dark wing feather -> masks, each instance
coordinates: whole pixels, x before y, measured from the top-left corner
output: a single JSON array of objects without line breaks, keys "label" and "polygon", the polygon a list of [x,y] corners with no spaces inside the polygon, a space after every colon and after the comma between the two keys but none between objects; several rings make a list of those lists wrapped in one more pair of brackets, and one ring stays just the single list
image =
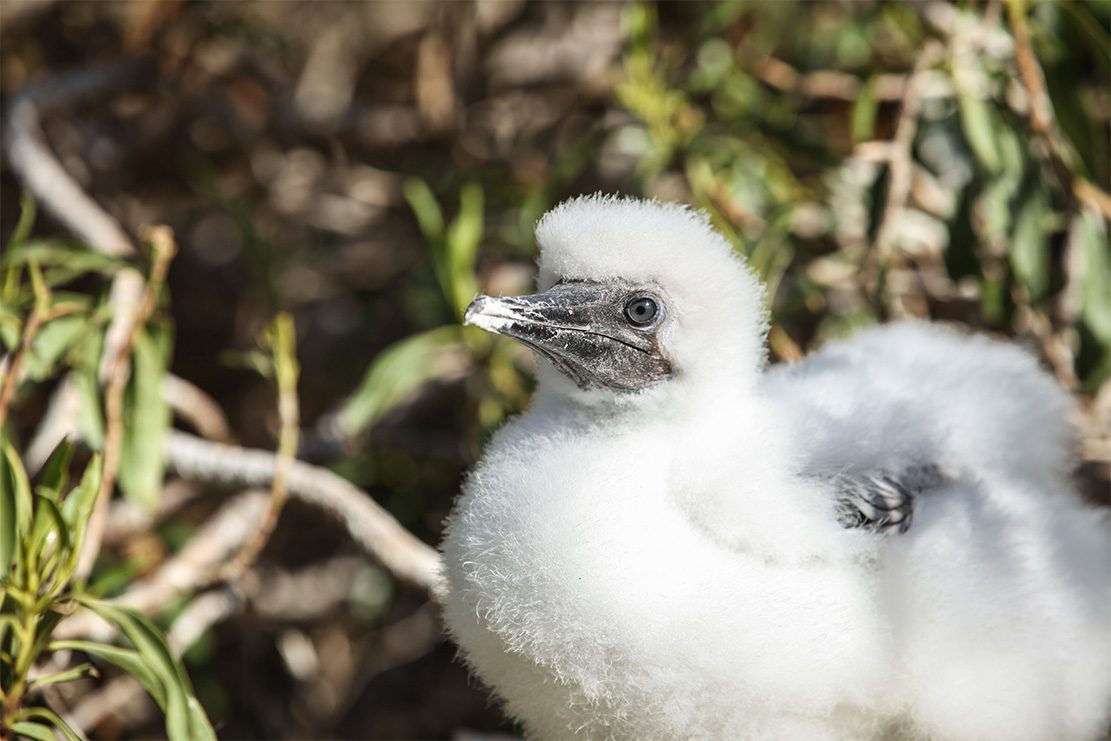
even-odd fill
[{"label": "dark wing feather", "polygon": [[829,481],[837,497],[838,519],[845,528],[860,528],[883,534],[893,531],[904,533],[910,528],[913,517],[916,498],[950,482],[939,467],[933,464],[910,466],[898,471],[882,470],[839,471],[835,474],[819,474],[815,477]]}]

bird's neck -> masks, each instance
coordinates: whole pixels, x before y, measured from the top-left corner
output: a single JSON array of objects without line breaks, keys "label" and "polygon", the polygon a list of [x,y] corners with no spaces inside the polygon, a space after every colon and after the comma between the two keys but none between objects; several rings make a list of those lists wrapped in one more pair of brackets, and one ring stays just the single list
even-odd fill
[{"label": "bird's neck", "polygon": [[587,404],[567,404],[565,398],[540,392],[534,400],[534,411],[578,439],[592,439],[609,451],[615,475],[599,474],[610,481],[651,469],[660,482],[641,481],[628,497],[613,500],[614,492],[567,489],[567,496],[581,495],[595,507],[600,497],[610,497],[612,507],[656,506],[672,509],[686,518],[683,526],[692,526],[726,549],[784,562],[830,557],[841,552],[843,544],[832,502],[796,476],[797,462],[791,457],[780,411],[755,388],[694,383],[651,389],[634,397],[594,398]]}]

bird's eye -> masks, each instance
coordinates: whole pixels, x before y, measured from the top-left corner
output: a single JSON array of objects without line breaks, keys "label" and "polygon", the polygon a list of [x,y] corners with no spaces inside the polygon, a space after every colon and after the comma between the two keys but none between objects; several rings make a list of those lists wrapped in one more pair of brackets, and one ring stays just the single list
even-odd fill
[{"label": "bird's eye", "polygon": [[656,302],[652,299],[647,297],[634,297],[626,303],[624,312],[627,319],[635,326],[643,327],[652,323],[659,313],[659,309]]}]

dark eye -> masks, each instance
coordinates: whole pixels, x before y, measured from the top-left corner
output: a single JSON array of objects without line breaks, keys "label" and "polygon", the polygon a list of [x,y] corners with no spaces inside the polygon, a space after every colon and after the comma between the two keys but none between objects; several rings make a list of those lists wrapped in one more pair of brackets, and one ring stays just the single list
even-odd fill
[{"label": "dark eye", "polygon": [[627,302],[624,312],[626,317],[633,325],[642,327],[651,324],[657,316],[659,312],[658,306],[653,299],[646,297],[635,297]]}]

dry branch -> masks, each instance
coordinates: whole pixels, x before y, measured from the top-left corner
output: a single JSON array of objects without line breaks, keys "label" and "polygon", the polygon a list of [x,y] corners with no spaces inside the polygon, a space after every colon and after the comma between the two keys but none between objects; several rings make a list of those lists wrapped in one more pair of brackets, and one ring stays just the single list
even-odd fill
[{"label": "dry branch", "polygon": [[[333,515],[344,525],[352,539],[400,579],[428,591],[434,597],[439,597],[442,589],[439,577],[439,558],[436,551],[410,533],[366,493],[330,471],[295,460],[291,468],[288,483],[290,496],[318,507]],[[206,441],[178,431],[170,431],[165,446],[167,468],[185,478],[243,487],[266,487],[270,485],[276,469],[277,455],[269,451],[240,448]]]}]

